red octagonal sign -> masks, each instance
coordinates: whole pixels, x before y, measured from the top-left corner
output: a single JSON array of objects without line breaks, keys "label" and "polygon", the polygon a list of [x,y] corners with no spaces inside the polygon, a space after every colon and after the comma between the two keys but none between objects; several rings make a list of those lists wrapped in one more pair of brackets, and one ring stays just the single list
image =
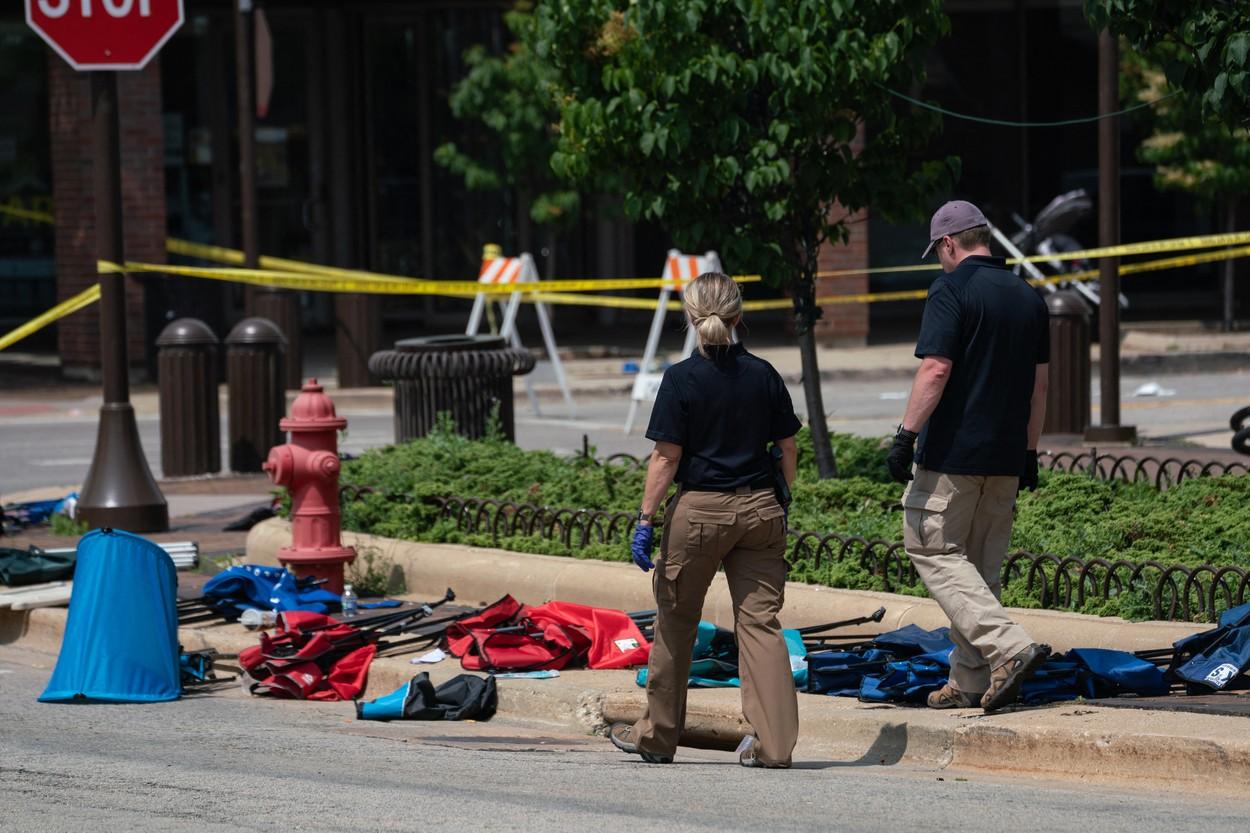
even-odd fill
[{"label": "red octagonal sign", "polygon": [[26,19],[29,25],[76,70],[141,70],[184,21],[183,0],[25,0]]}]

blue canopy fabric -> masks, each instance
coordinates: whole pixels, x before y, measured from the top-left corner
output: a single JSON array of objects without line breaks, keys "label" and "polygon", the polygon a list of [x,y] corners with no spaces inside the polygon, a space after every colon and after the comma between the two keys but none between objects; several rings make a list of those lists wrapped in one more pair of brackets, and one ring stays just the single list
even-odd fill
[{"label": "blue canopy fabric", "polygon": [[95,530],[82,537],[77,548],[77,565],[65,631],[56,667],[39,702],[145,703],[173,700],[181,695],[180,652],[177,637],[176,574],[173,562],[165,550],[139,536],[119,530]]},{"label": "blue canopy fabric", "polygon": [[341,598],[336,594],[318,587],[311,578],[298,579],[285,568],[251,564],[228,567],[204,584],[203,593],[209,605],[228,619],[235,620],[247,609],[286,611],[300,610],[325,614],[338,609]]},{"label": "blue canopy fabric", "polygon": [[1223,612],[1217,627],[1174,643],[1174,661],[1169,673],[1187,684],[1190,689],[1219,691],[1227,688],[1250,667],[1250,602]]},{"label": "blue canopy fabric", "polygon": [[[947,627],[927,632],[913,624],[874,638],[870,647],[849,651],[822,651],[808,656],[809,679],[806,691],[834,696],[853,696],[868,702],[921,703],[949,679],[949,658],[953,647]],[[1139,696],[1161,696],[1170,690],[1163,673],[1154,665],[1128,652],[1103,649],[1082,648],[1049,658],[1022,687],[1020,697],[1026,705],[1069,700],[1082,696],[1092,699],[1131,694]]]}]

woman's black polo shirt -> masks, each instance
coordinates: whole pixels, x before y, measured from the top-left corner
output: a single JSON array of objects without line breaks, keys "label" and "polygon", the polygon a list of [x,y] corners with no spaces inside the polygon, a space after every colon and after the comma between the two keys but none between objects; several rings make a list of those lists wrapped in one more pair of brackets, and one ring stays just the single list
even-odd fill
[{"label": "woman's black polo shirt", "polygon": [[676,444],[684,449],[675,479],[688,489],[729,490],[759,482],[769,476],[768,443],[795,435],[800,427],[788,390],[779,374],[769,363],[747,352],[740,343],[727,347],[707,347],[707,358],[697,353],[667,369],[661,382],[645,436],[650,440]]}]

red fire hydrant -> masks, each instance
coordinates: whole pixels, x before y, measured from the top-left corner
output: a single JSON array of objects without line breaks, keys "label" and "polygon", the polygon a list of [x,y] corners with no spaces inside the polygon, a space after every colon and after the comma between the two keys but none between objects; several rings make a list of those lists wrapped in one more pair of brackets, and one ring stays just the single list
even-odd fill
[{"label": "red fire hydrant", "polygon": [[281,548],[278,559],[298,576],[312,576],[324,580],[324,589],[341,594],[343,590],[343,565],[354,560],[356,554],[353,548],[342,546],[340,538],[341,519],[338,488],[340,462],[337,451],[337,431],[346,426],[347,420],[336,415],[334,404],[315,379],[308,379],[292,404],[290,417],[280,420],[280,428],[291,435],[291,443],[273,447],[263,468],[275,484],[288,488],[292,499],[292,546]]}]

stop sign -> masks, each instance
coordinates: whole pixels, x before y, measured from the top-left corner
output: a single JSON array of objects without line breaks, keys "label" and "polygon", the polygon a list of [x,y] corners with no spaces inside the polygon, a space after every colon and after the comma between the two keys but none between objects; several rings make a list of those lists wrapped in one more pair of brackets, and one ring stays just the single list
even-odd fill
[{"label": "stop sign", "polygon": [[183,0],[25,0],[26,19],[29,25],[76,70],[141,70],[184,20]]}]

